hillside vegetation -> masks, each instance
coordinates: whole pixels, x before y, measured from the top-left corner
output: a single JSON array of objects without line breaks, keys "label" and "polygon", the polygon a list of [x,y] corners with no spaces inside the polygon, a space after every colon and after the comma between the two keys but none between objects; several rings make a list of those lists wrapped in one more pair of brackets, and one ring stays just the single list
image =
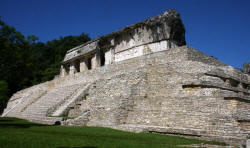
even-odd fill
[{"label": "hillside vegetation", "polygon": [[67,50],[86,42],[90,40],[90,38],[87,34],[83,33],[78,36],[71,36],[61,37],[57,39],[44,43],[39,41],[38,37],[33,35],[26,37],[19,32],[13,27],[11,27],[4,22],[0,20],[0,79],[0,115],[5,107],[7,102],[11,95],[17,91],[39,83],[47,81],[53,79],[55,75],[59,75],[60,64]]}]

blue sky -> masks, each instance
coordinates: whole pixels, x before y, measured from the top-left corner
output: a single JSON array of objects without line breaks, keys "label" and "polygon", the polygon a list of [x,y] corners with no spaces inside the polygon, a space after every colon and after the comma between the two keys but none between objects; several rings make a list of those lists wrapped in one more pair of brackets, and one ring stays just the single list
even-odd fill
[{"label": "blue sky", "polygon": [[89,34],[92,39],[97,37],[120,29],[124,27],[162,13],[166,10],[172,8],[176,9],[180,14],[186,29],[186,40],[188,45],[201,51],[208,55],[213,56],[219,59],[223,62],[241,69],[243,62],[250,62],[250,1],[248,0],[0,0],[0,15],[3,21],[14,27],[24,35],[36,35],[43,42],[59,38],[61,36],[74,35],[78,35],[83,32]]}]

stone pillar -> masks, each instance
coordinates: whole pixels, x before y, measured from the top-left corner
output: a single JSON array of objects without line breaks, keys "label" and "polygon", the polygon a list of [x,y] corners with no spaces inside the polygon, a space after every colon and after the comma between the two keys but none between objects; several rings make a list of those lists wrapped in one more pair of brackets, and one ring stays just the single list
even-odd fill
[{"label": "stone pillar", "polygon": [[99,59],[101,58],[97,58],[97,54],[95,54],[91,59],[91,65],[92,69],[96,69],[95,68],[100,66],[100,62]]},{"label": "stone pillar", "polygon": [[66,72],[66,71],[63,65],[61,65],[60,71],[60,75],[61,77],[65,77],[67,75]]},{"label": "stone pillar", "polygon": [[243,66],[244,73],[250,74],[250,62],[248,63],[244,63]]},{"label": "stone pillar", "polygon": [[70,65],[69,75],[72,75],[76,73],[75,65],[74,62],[71,62]]},{"label": "stone pillar", "polygon": [[250,139],[247,139],[246,142],[246,148],[250,148]]},{"label": "stone pillar", "polygon": [[115,49],[113,48],[110,49],[111,53],[111,64],[115,62]]},{"label": "stone pillar", "polygon": [[243,84],[241,83],[239,83],[238,87],[241,88],[243,88]]},{"label": "stone pillar", "polygon": [[98,48],[96,49],[95,60],[96,60],[95,64],[96,62],[95,67],[100,67],[101,65],[101,50],[102,49]]},{"label": "stone pillar", "polygon": [[111,50],[109,50],[105,52],[105,64],[103,65],[107,65],[112,63],[112,57],[113,59]]},{"label": "stone pillar", "polygon": [[114,49],[115,46],[115,42],[113,38],[111,41],[111,46],[113,47],[110,48],[111,58],[111,64],[115,62],[115,47]]},{"label": "stone pillar", "polygon": [[88,70],[87,63],[85,62],[88,62],[84,60],[86,59],[81,59],[80,62],[80,72],[87,71]]}]

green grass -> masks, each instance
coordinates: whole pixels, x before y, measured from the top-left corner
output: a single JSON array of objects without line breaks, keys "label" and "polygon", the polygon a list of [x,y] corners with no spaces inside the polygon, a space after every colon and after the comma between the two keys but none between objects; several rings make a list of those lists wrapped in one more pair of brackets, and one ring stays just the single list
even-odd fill
[{"label": "green grass", "polygon": [[154,134],[134,133],[121,131],[107,128],[95,127],[74,127],[52,126],[45,125],[32,123],[25,120],[18,119],[14,118],[0,118],[0,147],[3,148],[111,148],[115,147],[120,148],[139,148],[143,147],[148,148],[163,148],[169,147],[171,148],[178,147],[178,145],[185,145],[201,143],[222,144],[217,142],[205,141],[198,140],[185,138],[176,136],[171,136]]}]

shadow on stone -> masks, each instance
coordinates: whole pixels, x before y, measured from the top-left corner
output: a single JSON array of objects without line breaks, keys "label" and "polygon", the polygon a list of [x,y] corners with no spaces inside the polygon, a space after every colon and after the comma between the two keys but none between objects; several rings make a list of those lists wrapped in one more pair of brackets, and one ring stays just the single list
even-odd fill
[{"label": "shadow on stone", "polygon": [[59,121],[57,121],[53,124],[56,125],[61,125],[61,122]]}]

